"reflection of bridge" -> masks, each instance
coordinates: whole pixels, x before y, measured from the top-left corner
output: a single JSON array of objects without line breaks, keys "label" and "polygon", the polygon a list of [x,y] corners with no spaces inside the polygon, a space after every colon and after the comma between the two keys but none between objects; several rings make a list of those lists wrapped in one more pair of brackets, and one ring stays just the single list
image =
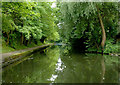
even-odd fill
[{"label": "reflection of bridge", "polygon": [[61,43],[56,43],[53,45],[65,45],[67,44]]}]

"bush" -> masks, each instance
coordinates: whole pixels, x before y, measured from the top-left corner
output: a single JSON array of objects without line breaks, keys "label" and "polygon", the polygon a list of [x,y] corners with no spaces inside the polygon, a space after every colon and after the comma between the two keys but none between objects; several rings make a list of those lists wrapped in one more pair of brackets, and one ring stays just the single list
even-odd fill
[{"label": "bush", "polygon": [[111,40],[107,40],[106,43],[105,49],[104,52],[107,53],[118,53],[118,48],[120,47],[119,44],[112,44],[114,43],[114,39],[109,39]]}]

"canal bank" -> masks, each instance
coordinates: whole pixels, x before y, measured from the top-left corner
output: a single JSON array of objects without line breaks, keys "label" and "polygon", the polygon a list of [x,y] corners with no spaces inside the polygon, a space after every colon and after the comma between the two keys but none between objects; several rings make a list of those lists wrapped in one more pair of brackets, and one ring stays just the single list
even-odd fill
[{"label": "canal bank", "polygon": [[43,49],[49,46],[51,46],[55,44],[53,43],[49,43],[51,44],[47,44],[40,46],[34,47],[25,49],[12,52],[0,54],[1,56],[2,54],[2,67],[5,67],[15,62],[20,60],[24,57],[28,56],[35,52]]}]

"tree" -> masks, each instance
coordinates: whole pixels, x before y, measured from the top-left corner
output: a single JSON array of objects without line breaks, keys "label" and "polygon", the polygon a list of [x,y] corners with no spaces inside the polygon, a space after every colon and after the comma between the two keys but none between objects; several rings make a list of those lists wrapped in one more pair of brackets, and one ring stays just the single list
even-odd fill
[{"label": "tree", "polygon": [[55,13],[55,9],[51,8],[52,3],[50,2],[3,2],[2,6],[3,24],[2,29],[3,27],[3,35],[5,39],[7,33],[7,44],[14,46],[13,42],[14,43],[17,44],[16,40],[17,41],[20,41],[16,39],[21,39],[21,44],[25,44],[26,45],[30,43],[30,42],[34,42],[36,45],[38,41],[39,43],[41,39],[46,38],[43,40],[48,41],[55,41],[59,39],[59,35],[57,31],[58,31],[57,23],[55,23],[56,17]]},{"label": "tree", "polygon": [[[106,38],[107,36],[107,40],[108,39],[116,35],[117,25],[118,27],[117,22],[118,22],[117,19],[118,19],[116,14],[118,13],[118,4],[116,3],[110,2],[96,3],[98,2],[62,2],[60,6],[62,16],[61,14],[61,31],[64,31],[62,35],[62,37],[65,37],[67,42],[73,42],[72,40],[76,38],[79,39],[84,38],[84,41],[87,46],[88,50],[94,48],[92,49],[98,48],[99,50],[100,41],[101,43],[102,50],[104,50],[104,47]],[[105,37],[105,33],[106,31],[106,35]]]}]

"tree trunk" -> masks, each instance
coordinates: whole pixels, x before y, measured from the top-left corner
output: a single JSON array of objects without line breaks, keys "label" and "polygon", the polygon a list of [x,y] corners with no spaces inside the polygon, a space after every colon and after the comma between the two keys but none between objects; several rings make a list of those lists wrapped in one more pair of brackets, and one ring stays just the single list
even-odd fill
[{"label": "tree trunk", "polygon": [[23,44],[23,41],[24,37],[22,32],[21,37],[21,44]]},{"label": "tree trunk", "polygon": [[105,42],[106,40],[106,36],[104,27],[101,16],[99,14],[100,24],[101,22],[102,34],[102,40],[101,44],[102,50],[102,54],[103,54]]},{"label": "tree trunk", "polygon": [[8,46],[9,42],[9,32],[7,32],[7,43],[6,43]]},{"label": "tree trunk", "polygon": [[27,45],[29,45],[30,39],[28,39]]},{"label": "tree trunk", "polygon": [[97,52],[99,49],[99,45],[95,42],[97,48]]},{"label": "tree trunk", "polygon": [[102,18],[99,12],[99,9],[97,7],[98,15],[100,21],[102,32],[102,40],[101,45],[102,49],[102,53],[103,55],[105,43],[106,39],[106,35],[103,23]]}]

